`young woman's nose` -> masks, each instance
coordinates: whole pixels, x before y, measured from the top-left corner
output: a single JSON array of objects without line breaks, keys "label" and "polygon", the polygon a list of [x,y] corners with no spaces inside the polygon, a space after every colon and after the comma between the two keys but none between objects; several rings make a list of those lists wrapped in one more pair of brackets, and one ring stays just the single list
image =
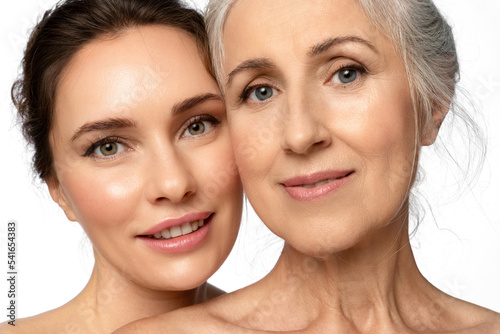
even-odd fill
[{"label": "young woman's nose", "polygon": [[282,149],[287,153],[306,154],[312,150],[330,145],[331,141],[331,135],[323,123],[321,117],[322,113],[320,109],[322,105],[312,98],[304,96],[289,96],[286,103],[284,112],[285,116],[284,127],[284,131],[281,144]]},{"label": "young woman's nose", "polygon": [[196,181],[191,172],[191,167],[183,159],[182,155],[174,150],[170,150],[167,152],[156,152],[147,159],[148,162],[144,169],[144,174],[146,180],[145,191],[146,198],[152,203],[157,203],[163,201],[168,201],[174,203],[180,203],[189,199],[196,193]]}]

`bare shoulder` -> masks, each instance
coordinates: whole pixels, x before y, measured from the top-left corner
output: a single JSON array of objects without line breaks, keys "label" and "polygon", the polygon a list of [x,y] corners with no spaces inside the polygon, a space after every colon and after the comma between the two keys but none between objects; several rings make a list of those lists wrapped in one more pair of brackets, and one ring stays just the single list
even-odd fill
[{"label": "bare shoulder", "polygon": [[225,323],[210,313],[206,307],[205,303],[203,303],[155,316],[135,321],[117,330],[112,334],[141,333],[162,333],[166,332],[171,333],[224,333],[223,328],[225,327]]},{"label": "bare shoulder", "polygon": [[229,333],[233,334],[259,333],[251,329],[239,326],[236,322],[233,322],[228,312],[231,308],[233,314],[238,314],[238,303],[233,303],[235,295],[233,292],[208,301],[203,303],[183,308],[156,316],[136,321],[129,324],[112,333],[115,334],[140,333],[187,333],[220,334]]},{"label": "bare shoulder", "polygon": [[16,321],[6,321],[8,322],[0,323],[0,333],[6,334],[15,333],[26,333],[26,331],[21,331],[16,329]]},{"label": "bare shoulder", "polygon": [[462,306],[458,308],[457,312],[457,316],[468,324],[461,332],[466,333],[488,334],[492,333],[500,333],[500,313],[493,311],[477,305],[462,301]]},{"label": "bare shoulder", "polygon": [[500,313],[495,312],[487,309],[481,308],[482,310],[480,311],[478,325],[476,328],[476,332],[481,334],[485,333],[489,334],[490,333],[500,333]]},{"label": "bare shoulder", "polygon": [[58,317],[56,311],[51,311],[35,316],[26,318],[18,319],[14,321],[8,321],[0,324],[0,333],[5,334],[15,333],[18,334],[25,334],[38,333],[42,334],[46,333],[61,332],[65,331],[65,324],[61,322],[60,317]]}]

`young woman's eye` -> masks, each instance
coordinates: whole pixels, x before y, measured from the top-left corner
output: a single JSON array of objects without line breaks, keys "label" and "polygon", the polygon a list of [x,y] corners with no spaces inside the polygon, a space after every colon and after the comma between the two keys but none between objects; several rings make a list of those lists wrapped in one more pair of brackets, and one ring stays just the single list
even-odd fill
[{"label": "young woman's eye", "polygon": [[200,116],[193,119],[183,132],[182,137],[191,136],[199,136],[211,130],[213,126],[215,126],[220,123],[218,120],[211,116],[205,115],[204,116]]},{"label": "young woman's eye", "polygon": [[194,123],[189,126],[188,127],[185,132],[184,135],[190,135],[194,136],[203,134],[207,129],[208,128],[210,128],[210,124],[207,123],[209,122],[203,121],[199,121],[195,123]]},{"label": "young woman's eye", "polygon": [[106,142],[108,143],[103,143],[95,148],[93,152],[95,155],[107,157],[115,155],[122,152],[126,149],[125,145],[122,144],[117,142]]},{"label": "young woman's eye", "polygon": [[254,101],[261,102],[266,100],[272,97],[277,93],[276,89],[273,88],[269,86],[260,86],[250,91],[249,95],[248,93],[248,98]]},{"label": "young woman's eye", "polygon": [[112,157],[118,154],[127,150],[127,146],[125,144],[121,143],[119,138],[110,137],[99,140],[91,145],[86,151],[83,156],[87,157],[89,156],[93,156],[97,158],[107,158]]}]

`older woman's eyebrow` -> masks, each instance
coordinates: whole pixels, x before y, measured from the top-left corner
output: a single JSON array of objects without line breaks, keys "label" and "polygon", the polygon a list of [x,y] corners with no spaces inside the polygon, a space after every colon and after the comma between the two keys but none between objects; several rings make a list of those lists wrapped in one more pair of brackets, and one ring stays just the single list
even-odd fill
[{"label": "older woman's eyebrow", "polygon": [[226,85],[226,86],[230,86],[235,75],[240,72],[245,70],[252,69],[268,69],[274,67],[272,63],[269,59],[265,58],[254,58],[256,59],[251,59],[244,61],[241,63],[234,69],[229,73],[228,78]]},{"label": "older woman's eyebrow", "polygon": [[108,119],[86,123],[80,127],[78,129],[72,137],[71,140],[72,142],[85,133],[96,131],[103,131],[113,129],[123,128],[130,127],[134,127],[136,126],[135,122],[127,118],[112,118]]},{"label": "older woman's eyebrow", "polygon": [[212,100],[223,101],[222,97],[219,95],[211,93],[205,93],[207,94],[202,94],[186,99],[185,100],[174,105],[172,109],[172,114],[175,115],[181,113],[207,101]]},{"label": "older woman's eyebrow", "polygon": [[344,44],[351,43],[358,43],[363,44],[371,49],[378,54],[378,51],[374,45],[368,41],[359,37],[355,36],[348,36],[344,37],[329,38],[311,47],[309,53],[308,52],[309,57],[313,57],[325,52],[332,47]]}]

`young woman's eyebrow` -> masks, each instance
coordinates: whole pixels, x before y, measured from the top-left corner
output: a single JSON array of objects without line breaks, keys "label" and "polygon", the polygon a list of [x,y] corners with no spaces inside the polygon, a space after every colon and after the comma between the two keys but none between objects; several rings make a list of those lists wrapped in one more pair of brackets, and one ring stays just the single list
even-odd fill
[{"label": "young woman's eyebrow", "polygon": [[72,142],[85,133],[96,131],[101,131],[120,128],[133,127],[137,126],[135,122],[127,118],[110,118],[108,119],[86,123],[80,127],[78,129],[72,137],[71,140]]},{"label": "young woman's eyebrow", "polygon": [[241,63],[234,69],[229,73],[228,78],[226,85],[228,87],[230,86],[235,75],[245,70],[252,69],[268,69],[274,67],[272,63],[269,59],[265,58],[253,58],[255,59],[250,59],[246,60]]},{"label": "young woman's eyebrow", "polygon": [[311,47],[308,56],[310,57],[314,57],[327,51],[332,47],[350,43],[355,43],[362,44],[368,47],[373,51],[378,54],[379,52],[373,44],[366,40],[362,38],[355,36],[347,36],[341,37],[329,38]]},{"label": "young woman's eyebrow", "polygon": [[175,115],[181,113],[207,101],[212,100],[223,101],[222,97],[219,95],[211,93],[206,93],[208,94],[201,94],[187,99],[174,105],[172,109],[172,115]]}]

